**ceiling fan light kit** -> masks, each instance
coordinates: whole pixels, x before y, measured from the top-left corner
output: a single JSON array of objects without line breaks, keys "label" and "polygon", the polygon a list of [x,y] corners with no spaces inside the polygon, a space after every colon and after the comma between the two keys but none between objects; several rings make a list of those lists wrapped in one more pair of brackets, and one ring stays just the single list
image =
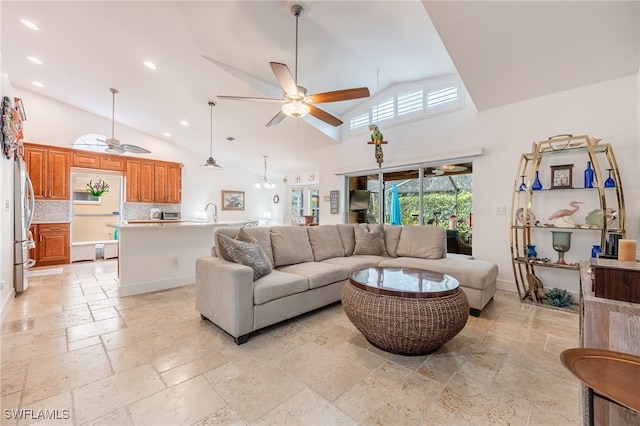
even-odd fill
[{"label": "ceiling fan light kit", "polygon": [[216,103],[212,101],[209,101],[208,104],[210,107],[210,153],[209,157],[206,161],[202,166],[203,167],[209,168],[214,170],[218,168],[222,168],[222,166],[218,165],[216,161],[212,156],[212,151],[213,129],[213,107],[216,106]]},{"label": "ceiling fan light kit", "polygon": [[150,151],[144,148],[135,145],[127,144],[121,144],[119,140],[115,138],[114,134],[115,124],[115,95],[120,92],[114,88],[110,88],[112,95],[112,116],[111,137],[105,140],[101,140],[107,145],[105,152],[112,154],[117,154],[119,155],[128,152],[144,154],[150,153]]},{"label": "ceiling fan light kit", "polygon": [[296,20],[295,37],[295,65],[293,75],[287,65],[276,62],[270,62],[271,69],[283,91],[283,99],[233,96],[225,96],[219,95],[217,98],[235,100],[252,100],[278,102],[283,104],[280,110],[272,119],[267,122],[266,127],[275,126],[288,116],[298,118],[310,115],[330,125],[337,127],[343,123],[340,119],[314,105],[314,104],[349,100],[370,97],[369,89],[365,87],[339,90],[309,95],[307,89],[298,85],[297,73],[298,65],[298,19],[304,12],[304,8],[300,5],[294,4],[290,10]]}]

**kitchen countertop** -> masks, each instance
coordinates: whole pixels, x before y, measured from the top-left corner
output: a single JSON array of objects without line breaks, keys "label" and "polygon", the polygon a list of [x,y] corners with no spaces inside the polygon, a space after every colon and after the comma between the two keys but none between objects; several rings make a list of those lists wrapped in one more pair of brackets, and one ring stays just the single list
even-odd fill
[{"label": "kitchen countertop", "polygon": [[220,221],[215,221],[181,220],[143,220],[139,221],[133,220],[135,221],[125,221],[120,224],[108,224],[109,227],[120,229],[134,228],[143,229],[187,227],[219,226],[226,226],[241,225],[258,221],[252,220]]}]

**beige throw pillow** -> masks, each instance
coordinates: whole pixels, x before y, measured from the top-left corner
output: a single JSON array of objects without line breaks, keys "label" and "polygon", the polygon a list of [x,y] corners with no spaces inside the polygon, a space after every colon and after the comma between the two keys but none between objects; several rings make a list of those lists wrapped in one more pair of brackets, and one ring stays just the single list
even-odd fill
[{"label": "beige throw pillow", "polygon": [[354,227],[355,235],[355,246],[353,254],[356,255],[371,255],[386,256],[387,254],[385,246],[383,224],[378,224],[370,227],[368,230],[366,226],[358,225]]},{"label": "beige throw pillow", "polygon": [[233,262],[251,267],[254,271],[253,276],[254,281],[259,278],[272,272],[271,263],[266,254],[260,245],[237,240],[221,234],[218,234],[218,242]]}]

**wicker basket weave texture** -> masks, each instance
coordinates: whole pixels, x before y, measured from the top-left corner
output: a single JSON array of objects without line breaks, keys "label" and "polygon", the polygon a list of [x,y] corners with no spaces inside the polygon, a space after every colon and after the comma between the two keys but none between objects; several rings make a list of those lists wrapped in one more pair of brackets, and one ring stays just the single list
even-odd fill
[{"label": "wicker basket weave texture", "polygon": [[371,344],[388,352],[411,355],[426,354],[434,351],[456,335],[463,329],[468,319],[469,309],[468,301],[463,291],[458,288],[454,294],[435,298],[407,298],[376,294],[362,290],[348,283],[344,287],[342,296],[343,306],[349,319]]}]

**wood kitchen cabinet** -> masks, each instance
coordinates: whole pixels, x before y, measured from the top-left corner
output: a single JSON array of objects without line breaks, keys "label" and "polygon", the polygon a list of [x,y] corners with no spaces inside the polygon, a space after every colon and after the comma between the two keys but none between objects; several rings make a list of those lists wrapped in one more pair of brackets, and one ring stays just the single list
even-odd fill
[{"label": "wood kitchen cabinet", "polygon": [[155,172],[154,185],[154,199],[156,203],[172,203],[177,204],[181,202],[181,165],[176,163],[162,162],[156,162],[154,172]]},{"label": "wood kitchen cabinet", "polygon": [[91,168],[95,169],[117,171],[125,172],[125,158],[115,155],[94,153],[90,152],[73,151],[72,167],[76,167]]},{"label": "wood kitchen cabinet", "polygon": [[125,198],[126,202],[145,202],[150,203],[154,202],[154,190],[155,162],[150,160],[130,159],[126,159],[126,173]]},{"label": "wood kitchen cabinet", "polygon": [[30,255],[36,262],[36,266],[44,266],[70,263],[70,225],[67,223],[56,223],[54,224],[40,224],[32,225],[31,229],[36,247],[30,251]]},{"label": "wood kitchen cabinet", "polygon": [[181,176],[182,166],[181,164],[169,163],[167,170],[167,202],[170,203],[177,204],[181,203]]},{"label": "wood kitchen cabinet", "polygon": [[34,194],[34,198],[38,200],[70,200],[70,180],[71,150],[29,144],[25,144],[24,148],[24,156],[28,172],[33,184]]}]

